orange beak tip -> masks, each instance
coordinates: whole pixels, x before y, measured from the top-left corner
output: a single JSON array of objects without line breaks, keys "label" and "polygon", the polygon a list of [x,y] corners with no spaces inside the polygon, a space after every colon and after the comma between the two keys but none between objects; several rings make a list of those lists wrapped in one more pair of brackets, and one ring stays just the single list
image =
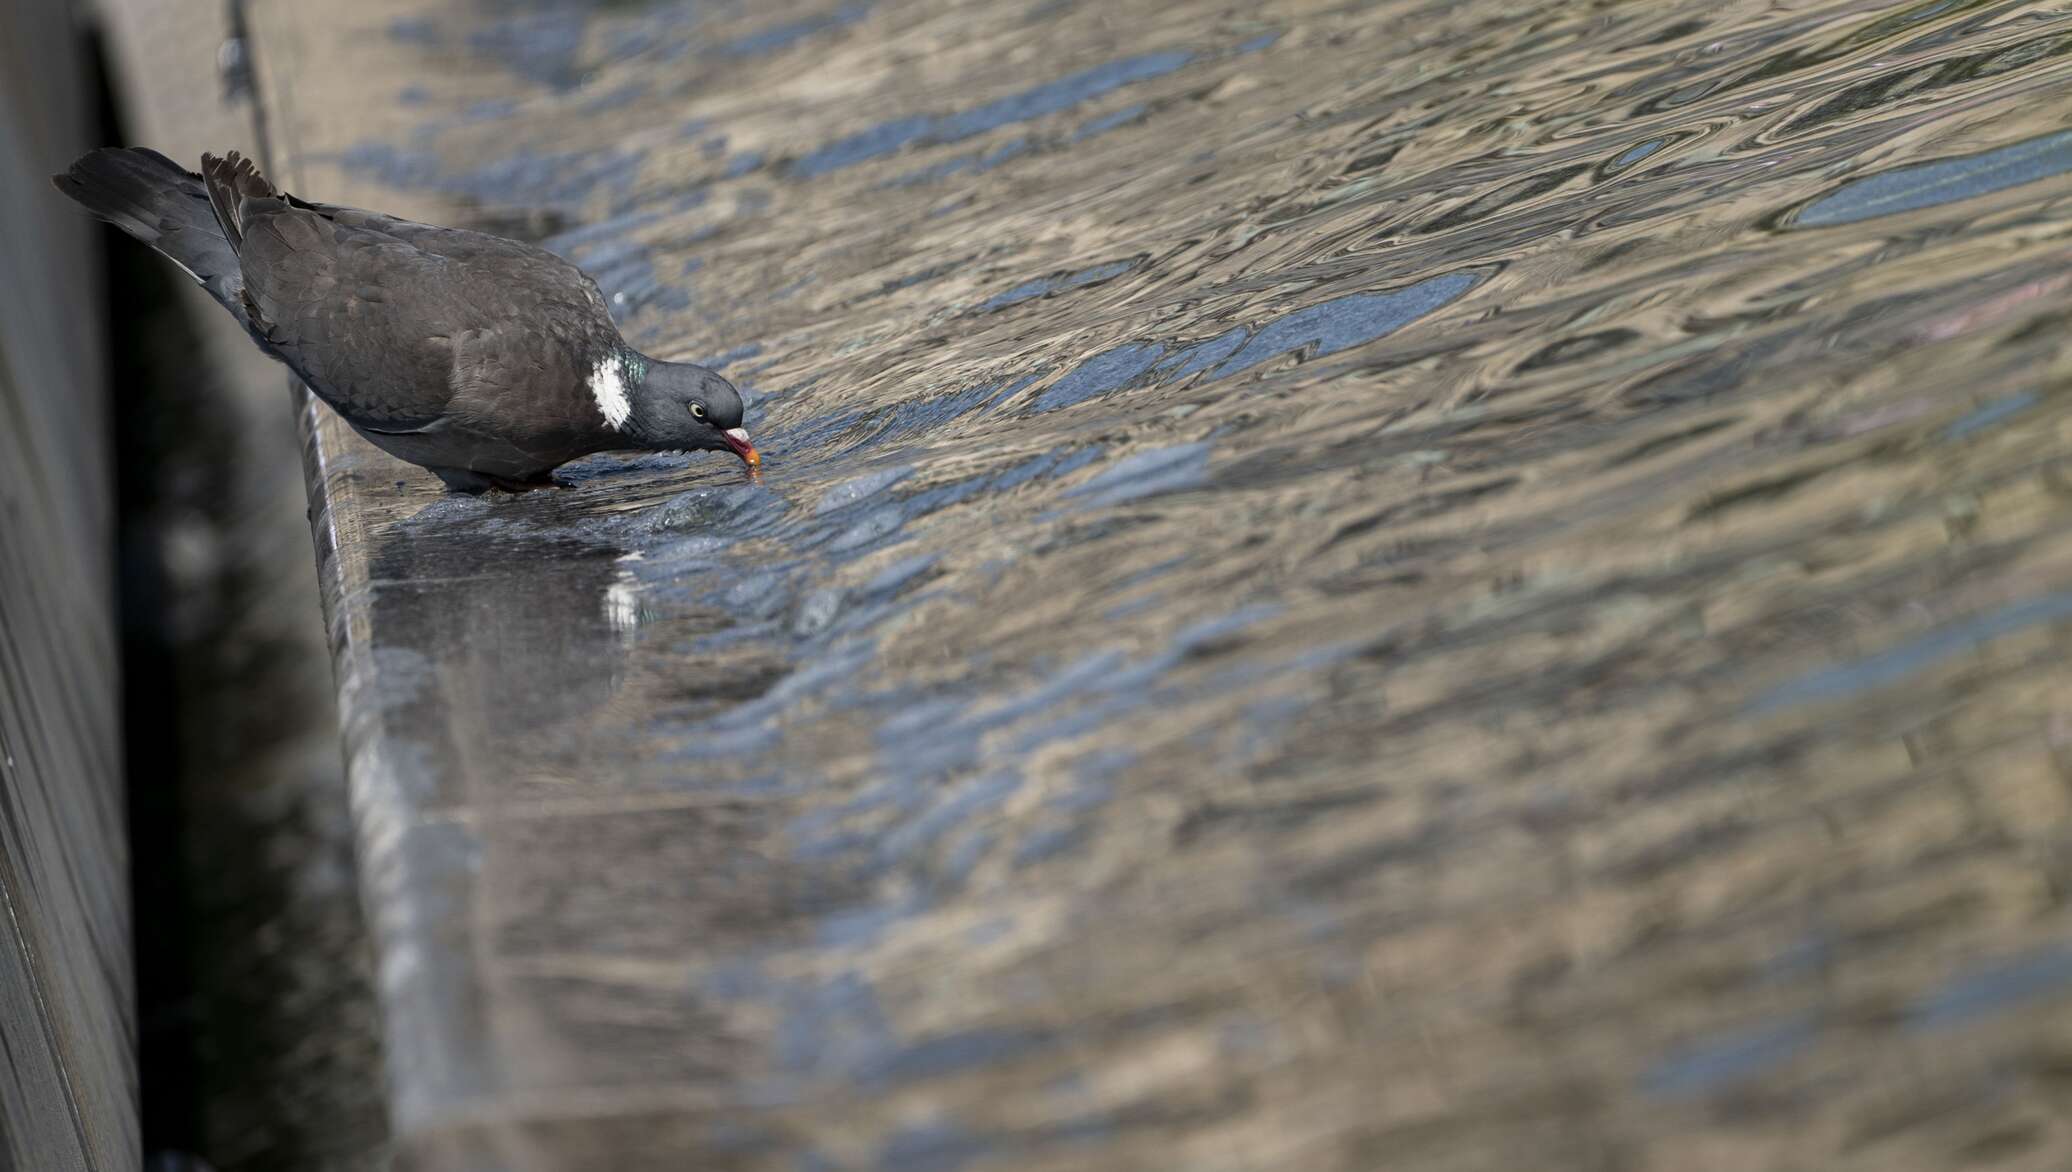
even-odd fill
[{"label": "orange beak tip", "polygon": [[759,472],[762,457],[742,428],[726,429],[722,434],[729,447],[742,459],[751,473]]}]

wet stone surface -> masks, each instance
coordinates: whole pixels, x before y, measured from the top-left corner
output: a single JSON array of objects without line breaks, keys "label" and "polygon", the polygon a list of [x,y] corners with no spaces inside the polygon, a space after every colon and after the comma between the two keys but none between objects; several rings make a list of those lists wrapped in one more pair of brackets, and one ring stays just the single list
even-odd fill
[{"label": "wet stone surface", "polygon": [[749,394],[763,481],[716,456],[589,459],[559,492],[453,499],[311,410],[309,455],[364,869],[379,948],[398,1132],[424,1168],[814,1169],[2062,1167],[2072,1155],[2066,829],[2072,816],[2072,400],[2064,362],[2072,19],[2026,4],[1271,5],[1010,3],[461,5],[391,0],[349,10],[270,0],[250,13],[279,172],[309,194],[532,235],[591,266],[642,349],[721,363]]}]

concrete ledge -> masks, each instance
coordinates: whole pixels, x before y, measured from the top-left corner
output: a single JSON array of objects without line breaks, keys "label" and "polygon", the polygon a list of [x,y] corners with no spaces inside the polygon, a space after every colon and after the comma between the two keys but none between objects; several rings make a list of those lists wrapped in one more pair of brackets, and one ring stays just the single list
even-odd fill
[{"label": "concrete ledge", "polygon": [[[1852,5],[1553,7],[1496,20],[1475,6],[937,5],[915,1],[709,11],[258,0],[252,32],[280,178],[311,195],[548,238],[598,276],[642,348],[708,358],[754,394],[769,467],[758,486],[724,459],[597,459],[567,470],[574,487],[520,497],[446,498],[313,407],[305,418],[319,551],[368,896],[380,950],[396,1121],[409,1158],[444,1168],[1943,1167],[1991,1151],[2042,1168],[2072,1156],[2055,1104],[2072,1045],[2063,844],[2072,820],[2072,496],[2055,316],[2068,304],[2060,246],[2044,241],[2065,185],[1996,151],[2054,132],[2071,111],[2040,58],[1945,85],[1874,88],[1891,70],[2006,50],[2015,29],[1973,22],[1968,9],[1872,26]],[[1976,183],[1921,170],[1866,188],[1867,175],[1962,156],[1984,160]],[[1903,212],[1855,206],[1928,173]]]}]

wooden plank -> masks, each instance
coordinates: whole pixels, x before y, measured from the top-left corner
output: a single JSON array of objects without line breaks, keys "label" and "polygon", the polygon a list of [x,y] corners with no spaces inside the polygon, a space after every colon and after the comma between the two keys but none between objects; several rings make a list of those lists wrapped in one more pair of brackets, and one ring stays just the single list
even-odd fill
[{"label": "wooden plank", "polygon": [[112,524],[96,248],[91,226],[56,197],[45,178],[87,145],[89,114],[80,45],[67,4],[34,1],[0,10],[0,255],[8,261],[0,291],[0,515],[0,1051],[6,1055],[6,1077],[0,1079],[0,1155],[23,1170],[131,1169],[140,1161],[134,1062],[130,942],[111,574]]}]

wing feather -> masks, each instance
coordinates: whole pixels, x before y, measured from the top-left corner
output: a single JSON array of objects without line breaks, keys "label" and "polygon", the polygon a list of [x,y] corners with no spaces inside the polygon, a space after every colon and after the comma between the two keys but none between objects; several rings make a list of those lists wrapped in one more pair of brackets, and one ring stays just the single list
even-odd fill
[{"label": "wing feather", "polygon": [[306,204],[291,198],[269,204],[248,203],[241,208],[247,296],[272,348],[317,391],[361,427],[390,432],[420,430],[456,414],[490,425],[523,394],[529,411],[575,428],[594,412],[585,397],[583,357],[616,343],[617,333],[591,280],[563,259],[529,245],[464,230],[440,228],[347,208]]}]

